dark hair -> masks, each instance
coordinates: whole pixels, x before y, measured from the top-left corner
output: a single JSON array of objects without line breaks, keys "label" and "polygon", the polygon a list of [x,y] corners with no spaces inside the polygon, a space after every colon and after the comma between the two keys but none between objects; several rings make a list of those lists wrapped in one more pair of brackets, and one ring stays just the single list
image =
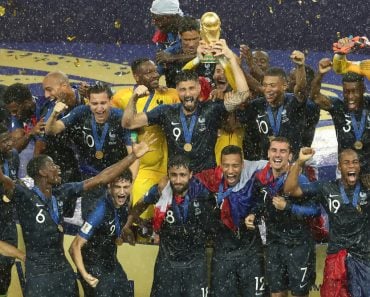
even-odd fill
[{"label": "dark hair", "polygon": [[342,83],[347,82],[355,82],[364,83],[364,77],[356,73],[351,72],[347,72],[349,73],[344,74],[342,78]]},{"label": "dark hair", "polygon": [[289,148],[289,151],[292,151],[291,145],[289,140],[288,139],[288,138],[281,136],[276,136],[278,137],[274,137],[270,140],[269,149],[271,146],[272,142],[278,142],[287,143]]},{"label": "dark hair", "polygon": [[282,68],[276,67],[272,67],[268,69],[267,70],[265,74],[264,73],[265,78],[267,76],[277,76],[281,78],[286,81],[287,81],[287,76],[285,72]]},{"label": "dark hair", "polygon": [[242,160],[243,160],[243,156],[242,149],[239,147],[235,145],[228,145],[224,147],[221,152],[221,158],[225,155],[236,154],[240,155],[241,159]]},{"label": "dark hair", "polygon": [[174,157],[169,159],[167,168],[169,169],[175,167],[183,167],[189,169],[189,171],[193,171],[192,170],[190,163],[190,159],[187,156],[183,155],[175,155]]},{"label": "dark hair", "polygon": [[15,103],[20,104],[24,103],[24,101],[28,100],[32,100],[32,95],[29,89],[25,84],[20,83],[16,83],[11,85],[4,91],[3,98],[5,104],[9,104],[12,102],[17,102]]},{"label": "dark hair", "polygon": [[176,76],[175,82],[176,80],[176,85],[180,83],[180,82],[187,81],[195,81],[199,83],[199,77],[197,73],[195,71],[191,70],[182,70],[184,71],[180,71]]},{"label": "dark hair", "polygon": [[137,73],[138,70],[141,65],[146,62],[150,62],[151,60],[148,58],[139,58],[135,60],[131,63],[131,69],[133,74]]},{"label": "dark hair", "polygon": [[109,85],[103,82],[97,81],[96,80],[95,84],[89,86],[89,87],[87,91],[88,98],[90,98],[90,95],[93,94],[99,94],[105,92],[109,98],[110,99],[112,98],[113,94],[112,90]]},{"label": "dark hair", "polygon": [[114,183],[120,180],[125,180],[131,183],[132,183],[133,179],[132,173],[130,169],[127,169],[123,171],[112,183]]},{"label": "dark hair", "polygon": [[189,16],[184,16],[186,17],[181,18],[179,25],[179,29],[178,30],[179,34],[190,31],[195,31],[200,32],[200,24],[198,20],[194,18]]},{"label": "dark hair", "polygon": [[338,161],[340,164],[341,159],[344,154],[352,154],[352,153],[356,154],[357,158],[359,158],[359,157],[358,153],[354,150],[350,148],[349,148],[342,150],[338,155]]},{"label": "dark hair", "polygon": [[30,177],[34,179],[39,176],[39,171],[46,163],[46,162],[50,160],[50,157],[47,155],[41,154],[31,159],[27,165],[27,173]]}]

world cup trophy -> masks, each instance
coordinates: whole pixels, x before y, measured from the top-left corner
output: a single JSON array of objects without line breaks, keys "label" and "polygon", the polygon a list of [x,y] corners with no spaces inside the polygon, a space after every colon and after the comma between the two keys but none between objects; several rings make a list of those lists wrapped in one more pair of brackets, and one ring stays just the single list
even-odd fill
[{"label": "world cup trophy", "polygon": [[[210,47],[216,42],[220,39],[221,23],[219,16],[216,13],[212,12],[207,12],[202,15],[202,16],[200,20],[200,31],[201,39]],[[203,63],[217,63],[217,59],[214,57],[211,51],[207,51],[204,55],[201,61]]]}]

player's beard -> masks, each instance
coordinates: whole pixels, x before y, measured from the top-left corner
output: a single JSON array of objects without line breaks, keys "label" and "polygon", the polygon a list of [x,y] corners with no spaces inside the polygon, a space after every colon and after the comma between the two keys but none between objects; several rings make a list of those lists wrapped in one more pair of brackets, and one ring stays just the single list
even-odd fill
[{"label": "player's beard", "polygon": [[[183,102],[183,106],[184,110],[190,113],[193,113],[195,110],[198,104],[198,100],[191,96],[187,97],[184,97]],[[194,104],[192,105],[191,106],[186,104],[188,102],[185,102],[190,100],[192,104],[194,101]]]},{"label": "player's beard", "polygon": [[187,190],[189,185],[189,183],[179,184],[173,185],[175,184],[171,183],[171,187],[173,191],[173,194],[176,195],[180,195],[184,194]]}]

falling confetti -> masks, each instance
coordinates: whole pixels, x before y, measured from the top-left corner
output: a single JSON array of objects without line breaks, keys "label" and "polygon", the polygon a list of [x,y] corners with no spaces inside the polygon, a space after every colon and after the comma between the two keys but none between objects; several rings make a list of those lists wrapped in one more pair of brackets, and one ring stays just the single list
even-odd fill
[{"label": "falling confetti", "polygon": [[319,18],[321,17],[319,13],[317,16],[316,14],[316,18],[319,19],[321,19]]},{"label": "falling confetti", "polygon": [[283,4],[282,3],[282,0],[277,0],[279,5]]},{"label": "falling confetti", "polygon": [[76,60],[74,62],[75,67],[80,67],[81,66],[80,62],[78,58],[76,58]]},{"label": "falling confetti", "polygon": [[273,10],[272,6],[269,6],[269,10],[270,14],[273,14]]},{"label": "falling confetti", "polygon": [[338,40],[341,36],[341,33],[339,32],[336,33]]},{"label": "falling confetti", "polygon": [[121,27],[121,20],[117,19],[116,21],[115,19],[114,26],[116,29],[120,29]]},{"label": "falling confetti", "polygon": [[304,22],[308,25],[311,23],[309,22],[311,21],[307,20]]},{"label": "falling confetti", "polygon": [[25,69],[21,69],[20,71],[19,69],[19,74],[21,75],[25,75],[27,73]]},{"label": "falling confetti", "polygon": [[6,10],[4,6],[0,6],[0,17],[4,16],[6,12]]},{"label": "falling confetti", "polygon": [[67,36],[67,40],[71,42],[72,41],[77,38],[75,37],[77,36]]},{"label": "falling confetti", "polygon": [[301,0],[299,0],[298,3],[300,5],[302,5],[303,1]]}]

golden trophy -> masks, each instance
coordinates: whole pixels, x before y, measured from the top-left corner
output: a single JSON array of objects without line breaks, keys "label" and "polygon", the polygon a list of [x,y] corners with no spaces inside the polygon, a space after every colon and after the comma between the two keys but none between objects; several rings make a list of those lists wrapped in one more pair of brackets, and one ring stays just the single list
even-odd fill
[{"label": "golden trophy", "polygon": [[[202,15],[202,16],[200,20],[200,31],[201,39],[205,42],[206,42],[211,48],[214,43],[218,41],[220,37],[221,26],[221,22],[219,17],[216,13],[212,12],[207,12]],[[217,59],[213,56],[212,52],[206,52],[203,57],[203,58],[200,63],[217,63]]]}]

